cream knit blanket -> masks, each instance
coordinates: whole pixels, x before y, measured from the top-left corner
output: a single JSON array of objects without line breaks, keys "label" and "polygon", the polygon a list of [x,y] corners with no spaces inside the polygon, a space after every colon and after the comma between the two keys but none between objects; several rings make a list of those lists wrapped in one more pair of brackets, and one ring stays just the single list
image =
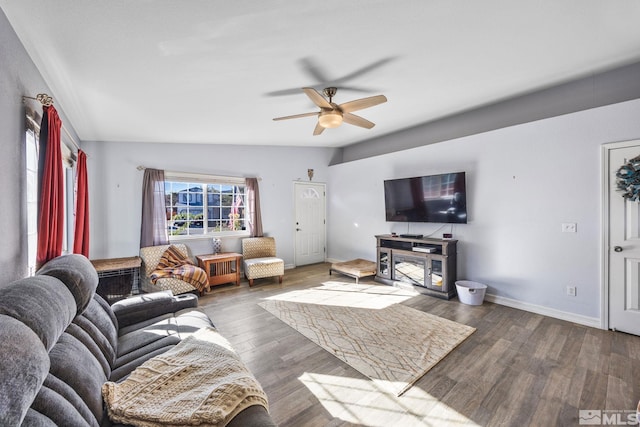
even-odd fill
[{"label": "cream knit blanket", "polygon": [[147,361],[138,367],[122,383],[106,382],[101,389],[111,421],[138,426],[224,426],[236,415],[248,406],[261,405],[268,409],[267,398],[260,385],[241,361],[226,339],[213,328],[204,328],[182,341],[172,349]]}]

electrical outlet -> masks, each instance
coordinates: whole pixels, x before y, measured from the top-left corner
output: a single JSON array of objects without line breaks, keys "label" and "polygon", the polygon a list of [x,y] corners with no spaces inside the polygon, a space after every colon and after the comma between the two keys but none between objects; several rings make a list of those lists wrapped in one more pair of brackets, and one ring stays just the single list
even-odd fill
[{"label": "electrical outlet", "polygon": [[577,224],[575,223],[562,223],[562,232],[576,233],[577,231]]},{"label": "electrical outlet", "polygon": [[575,286],[567,286],[566,291],[567,295],[570,296],[576,296],[577,292],[577,290]]}]

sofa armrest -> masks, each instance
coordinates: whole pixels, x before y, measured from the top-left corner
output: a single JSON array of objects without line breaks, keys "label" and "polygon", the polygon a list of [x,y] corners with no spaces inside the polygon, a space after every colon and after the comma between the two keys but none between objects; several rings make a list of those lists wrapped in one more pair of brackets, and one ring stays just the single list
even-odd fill
[{"label": "sofa armrest", "polygon": [[183,294],[174,296],[170,289],[166,291],[156,292],[136,296],[124,299],[114,303],[111,307],[118,321],[119,328],[121,328],[166,314],[173,313],[188,308],[196,308],[198,304],[198,297],[193,294]]}]

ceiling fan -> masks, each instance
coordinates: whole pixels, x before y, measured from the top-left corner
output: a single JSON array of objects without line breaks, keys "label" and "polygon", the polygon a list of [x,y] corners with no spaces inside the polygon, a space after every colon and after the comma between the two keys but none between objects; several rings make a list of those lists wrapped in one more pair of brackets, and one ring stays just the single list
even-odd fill
[{"label": "ceiling fan", "polygon": [[319,135],[323,132],[325,128],[334,128],[339,126],[344,122],[353,125],[369,129],[375,126],[374,123],[352,113],[352,112],[371,107],[386,102],[387,98],[383,95],[378,95],[347,102],[338,105],[332,101],[337,91],[337,87],[327,87],[322,91],[328,100],[313,88],[307,87],[301,88],[309,98],[320,108],[320,112],[313,112],[281,117],[273,118],[274,121],[308,117],[318,115],[318,121],[314,130],[313,135]]}]

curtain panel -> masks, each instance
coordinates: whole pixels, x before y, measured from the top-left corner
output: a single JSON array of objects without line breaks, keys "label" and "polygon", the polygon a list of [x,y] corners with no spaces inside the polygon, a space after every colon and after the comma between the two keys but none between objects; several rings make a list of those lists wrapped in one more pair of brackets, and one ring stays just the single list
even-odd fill
[{"label": "curtain panel", "polygon": [[247,189],[247,212],[246,219],[251,238],[252,237],[263,237],[263,231],[261,215],[259,191],[258,178],[246,178],[245,184]]},{"label": "curtain panel", "polygon": [[62,251],[64,223],[64,180],[61,151],[60,134],[62,123],[56,110],[53,106],[44,106],[40,137],[40,147],[41,159],[44,158],[44,165],[38,170],[43,172],[39,177],[40,191],[38,210],[38,239],[36,261],[36,268],[40,267],[50,260],[61,255]]},{"label": "curtain panel", "polygon": [[164,170],[149,169],[145,169],[143,180],[142,197],[142,217],[141,226],[140,247],[164,245],[169,243],[167,229],[167,223],[165,207],[164,174]]},{"label": "curtain panel", "polygon": [[80,148],[78,151],[76,178],[75,216],[74,240],[73,253],[80,254],[89,257],[89,208],[88,183],[86,159],[86,155]]}]

